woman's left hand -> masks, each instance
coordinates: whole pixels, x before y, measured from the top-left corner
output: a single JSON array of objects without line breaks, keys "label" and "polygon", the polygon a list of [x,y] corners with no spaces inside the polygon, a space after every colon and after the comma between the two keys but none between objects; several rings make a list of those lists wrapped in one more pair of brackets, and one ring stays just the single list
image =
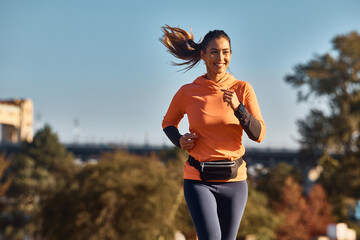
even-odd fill
[{"label": "woman's left hand", "polygon": [[237,96],[233,91],[226,89],[227,90],[224,89],[220,90],[224,92],[223,98],[223,101],[228,103],[228,106],[229,104],[234,111],[240,104],[240,102]]}]

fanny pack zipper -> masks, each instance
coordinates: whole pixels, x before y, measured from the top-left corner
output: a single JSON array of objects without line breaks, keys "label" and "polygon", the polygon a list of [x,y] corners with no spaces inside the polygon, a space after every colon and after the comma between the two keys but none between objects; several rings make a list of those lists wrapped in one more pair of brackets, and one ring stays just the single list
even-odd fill
[{"label": "fanny pack zipper", "polygon": [[204,168],[205,167],[230,167],[236,164],[235,163],[234,161],[230,162],[204,162],[200,163],[200,165],[203,172]]}]

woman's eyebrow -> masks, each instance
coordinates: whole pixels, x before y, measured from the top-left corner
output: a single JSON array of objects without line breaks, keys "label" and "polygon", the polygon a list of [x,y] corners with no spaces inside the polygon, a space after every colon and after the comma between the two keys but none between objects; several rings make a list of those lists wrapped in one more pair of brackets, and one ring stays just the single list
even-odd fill
[{"label": "woman's eyebrow", "polygon": [[[217,48],[212,48],[209,50],[220,50]],[[223,50],[229,50],[229,48],[223,48],[225,49],[220,49]]]}]

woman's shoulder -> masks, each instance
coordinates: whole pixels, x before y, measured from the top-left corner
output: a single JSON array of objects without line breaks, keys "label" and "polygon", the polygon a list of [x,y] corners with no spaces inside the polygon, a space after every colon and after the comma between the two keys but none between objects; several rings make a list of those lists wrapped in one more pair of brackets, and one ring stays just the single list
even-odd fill
[{"label": "woman's shoulder", "polygon": [[236,88],[252,88],[251,84],[248,82],[243,80],[239,80],[237,78],[235,82],[234,80],[234,85],[232,85]]},{"label": "woman's shoulder", "polygon": [[195,86],[196,88],[196,84],[192,83],[188,83],[183,85],[179,88],[179,91],[185,91],[185,92],[189,90],[194,88]]},{"label": "woman's shoulder", "polygon": [[198,77],[192,82],[185,84],[180,87],[179,91],[188,91],[192,89],[195,89],[199,87],[199,83],[201,83],[201,81],[205,80],[204,76],[200,76]]},{"label": "woman's shoulder", "polygon": [[174,94],[177,96],[179,96],[183,97],[191,95],[194,90],[195,87],[193,83],[188,83],[183,85],[177,90],[178,91]]}]

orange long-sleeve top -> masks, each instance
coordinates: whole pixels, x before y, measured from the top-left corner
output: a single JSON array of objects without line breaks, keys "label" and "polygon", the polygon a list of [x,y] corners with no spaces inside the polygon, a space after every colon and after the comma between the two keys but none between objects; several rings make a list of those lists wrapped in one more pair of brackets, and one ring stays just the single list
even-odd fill
[{"label": "orange long-sleeve top", "polygon": [[[200,162],[227,159],[234,160],[242,157],[245,153],[245,148],[242,143],[243,129],[234,113],[233,109],[223,101],[223,91],[220,89],[229,89],[236,93],[238,98],[253,117],[259,121],[261,127],[260,134],[256,141],[260,142],[264,139],[265,133],[265,126],[254,90],[248,82],[236,80],[229,72],[225,77],[218,82],[206,79],[205,75],[197,78],[194,82],[185,85],[180,88],[174,96],[162,123],[163,129],[169,126],[173,126],[177,127],[186,113],[189,121],[189,131],[197,135],[194,147],[187,152]],[[184,179],[201,180],[198,170],[186,162],[184,169]],[[237,178],[226,180],[223,181],[241,181],[247,179],[247,171],[245,160],[239,168]]]}]

